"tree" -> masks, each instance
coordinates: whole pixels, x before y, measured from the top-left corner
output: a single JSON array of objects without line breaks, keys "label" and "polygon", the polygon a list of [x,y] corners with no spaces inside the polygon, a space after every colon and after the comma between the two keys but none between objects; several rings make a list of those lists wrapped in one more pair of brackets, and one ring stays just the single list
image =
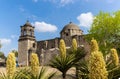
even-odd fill
[{"label": "tree", "polygon": [[15,57],[18,57],[18,52],[19,51],[15,50],[10,51],[15,54]]},{"label": "tree", "polygon": [[[98,47],[97,44],[96,40],[92,39],[94,40],[91,40],[91,49],[94,51],[91,51],[89,61],[88,67],[89,73],[89,79],[108,79],[108,73],[106,68],[106,64],[104,60],[104,58],[101,52],[99,51],[98,50],[99,49],[95,47]],[[96,49],[97,49],[97,50],[96,50]]]},{"label": "tree", "polygon": [[0,52],[0,58],[5,59],[6,58],[3,52]]},{"label": "tree", "polygon": [[100,50],[103,52],[107,51],[114,47],[114,48],[119,49],[120,45],[120,37],[119,39],[120,35],[120,11],[118,11],[112,14],[110,13],[100,12],[97,16],[96,15],[94,20],[92,26],[89,31],[88,39],[92,40],[90,39],[94,37],[96,40],[97,40],[100,47]]},{"label": "tree", "polygon": [[0,50],[2,48],[1,39],[0,41]]},{"label": "tree", "polygon": [[14,74],[16,70],[16,64],[15,57],[14,53],[9,53],[7,58],[6,65],[7,75],[11,78]]},{"label": "tree", "polygon": [[30,66],[31,64],[31,70],[34,75],[37,76],[39,72],[39,62],[37,54],[33,53],[31,55],[31,61],[30,59],[31,63]]}]

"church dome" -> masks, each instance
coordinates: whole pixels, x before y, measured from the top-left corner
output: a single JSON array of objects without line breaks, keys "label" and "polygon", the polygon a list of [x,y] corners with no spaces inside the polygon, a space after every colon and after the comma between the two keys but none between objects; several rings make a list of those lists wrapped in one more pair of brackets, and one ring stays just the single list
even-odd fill
[{"label": "church dome", "polygon": [[61,38],[72,37],[70,36],[78,35],[82,35],[83,33],[83,31],[79,28],[80,27],[75,24],[71,22],[69,24],[65,25],[61,32],[60,31]]},{"label": "church dome", "polygon": [[24,25],[25,26],[31,26],[32,28],[32,26],[28,20],[27,21]]},{"label": "church dome", "polygon": [[61,32],[67,30],[73,29],[74,30],[80,30],[79,26],[78,26],[75,24],[71,22],[69,24],[65,25]]}]

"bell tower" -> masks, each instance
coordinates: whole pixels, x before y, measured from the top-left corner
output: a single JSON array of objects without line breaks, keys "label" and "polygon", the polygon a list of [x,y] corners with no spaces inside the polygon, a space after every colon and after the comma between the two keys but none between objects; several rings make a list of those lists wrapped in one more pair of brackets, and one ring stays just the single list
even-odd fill
[{"label": "bell tower", "polygon": [[21,35],[19,36],[18,45],[18,64],[21,66],[28,66],[30,62],[30,55],[32,52],[36,52],[36,47],[37,47],[36,43],[37,45],[36,40],[34,34],[34,28],[29,22],[28,20],[22,27],[21,25]]}]

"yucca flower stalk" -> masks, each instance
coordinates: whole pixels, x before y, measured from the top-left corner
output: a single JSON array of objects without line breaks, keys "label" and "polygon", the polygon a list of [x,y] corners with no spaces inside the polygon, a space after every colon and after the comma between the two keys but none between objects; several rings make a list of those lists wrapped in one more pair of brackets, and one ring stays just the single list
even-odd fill
[{"label": "yucca flower stalk", "polygon": [[77,42],[75,38],[73,39],[72,40],[72,47],[73,51],[77,51]]},{"label": "yucca flower stalk", "polygon": [[92,51],[90,58],[88,69],[89,71],[89,79],[109,79],[107,78],[108,74],[108,73],[105,67],[106,67],[106,65],[104,59],[104,58],[101,52],[97,51],[93,52]]},{"label": "yucca flower stalk", "polygon": [[113,48],[111,50],[111,55],[112,63],[116,66],[120,65],[119,64],[119,58],[117,52],[117,50]]},{"label": "yucca flower stalk", "polygon": [[7,59],[6,64],[6,68],[7,74],[11,79],[14,74],[16,70],[16,61],[15,54],[13,53],[9,53]]},{"label": "yucca flower stalk", "polygon": [[59,46],[60,52],[60,54],[62,58],[66,58],[66,48],[65,43],[63,39],[61,39],[60,42]]},{"label": "yucca flower stalk", "polygon": [[88,67],[89,73],[89,79],[108,79],[108,73],[106,68],[106,64],[104,60],[103,54],[99,51],[98,50],[99,48],[96,40],[92,39],[94,40],[91,40],[91,51],[89,61]]},{"label": "yucca flower stalk", "polygon": [[99,51],[99,49],[97,41],[94,39],[92,39],[91,42],[91,52],[98,51]]},{"label": "yucca flower stalk", "polygon": [[39,62],[38,57],[36,53],[32,53],[31,56],[31,65],[30,63],[31,67],[31,71],[36,77],[38,75],[39,71]]}]

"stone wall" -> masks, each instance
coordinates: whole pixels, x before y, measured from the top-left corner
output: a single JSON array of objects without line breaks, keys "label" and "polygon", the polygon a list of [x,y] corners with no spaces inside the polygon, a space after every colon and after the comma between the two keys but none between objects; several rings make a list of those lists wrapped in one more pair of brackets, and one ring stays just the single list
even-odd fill
[{"label": "stone wall", "polygon": [[48,65],[52,59],[55,59],[53,58],[59,54],[59,49],[58,48],[54,48],[52,49],[46,50],[42,50],[40,56],[40,64],[43,65]]},{"label": "stone wall", "polygon": [[[46,40],[42,41],[38,41],[37,44],[37,51],[39,58],[40,61],[42,65],[45,65],[49,63],[49,59],[50,60],[55,56],[59,54],[59,46],[60,38],[56,38],[54,39]],[[88,52],[90,51],[90,47],[88,42],[86,41],[84,37],[86,36],[82,35],[78,35],[80,36],[76,35],[68,38],[64,38],[65,43],[67,48],[70,48],[72,45],[72,39],[75,38],[77,42],[79,48],[80,47],[84,47],[85,51]]]},{"label": "stone wall", "polygon": [[[29,64],[28,55],[29,57],[29,51],[32,47],[33,48],[33,44],[35,44],[35,41],[33,40],[21,40],[20,42],[19,40],[18,47],[18,64],[20,65],[24,65],[22,66],[26,65],[25,66]],[[36,50],[36,46],[34,49],[35,50]]]}]

